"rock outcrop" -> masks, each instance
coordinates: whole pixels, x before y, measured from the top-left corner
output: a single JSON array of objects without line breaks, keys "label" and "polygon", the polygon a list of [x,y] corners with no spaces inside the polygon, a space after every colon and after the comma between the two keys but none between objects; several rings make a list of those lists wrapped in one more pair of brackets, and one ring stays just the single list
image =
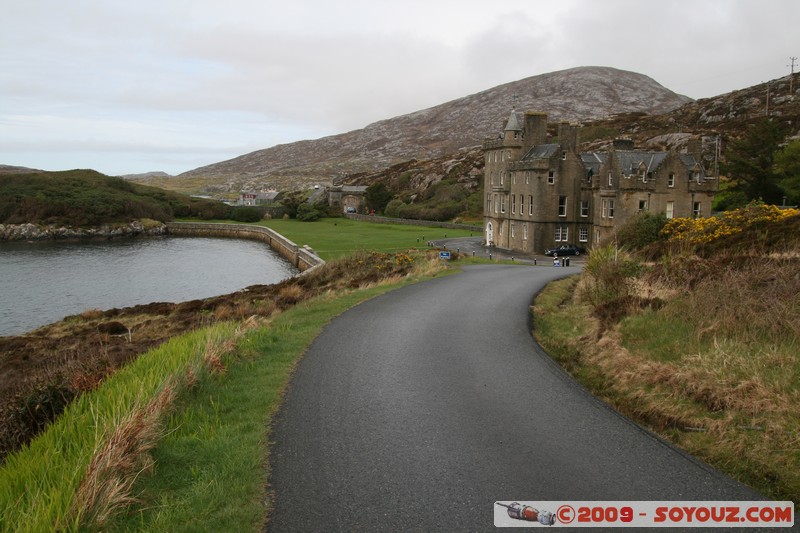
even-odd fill
[{"label": "rock outcrop", "polygon": [[42,225],[29,223],[23,224],[0,224],[0,240],[10,241],[29,240],[58,240],[104,238],[131,237],[141,235],[162,235],[166,233],[166,225],[162,223],[144,223],[140,221],[135,221],[125,224],[105,224],[95,227],[77,227],[58,225]]}]

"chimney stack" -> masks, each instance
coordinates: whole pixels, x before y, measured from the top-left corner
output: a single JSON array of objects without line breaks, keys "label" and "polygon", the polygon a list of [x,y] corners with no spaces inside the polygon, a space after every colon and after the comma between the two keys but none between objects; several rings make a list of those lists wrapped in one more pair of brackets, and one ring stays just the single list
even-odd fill
[{"label": "chimney stack", "polygon": [[547,137],[547,114],[542,112],[526,111],[524,122],[525,144],[524,151],[526,152],[532,147],[536,145],[545,144]]}]

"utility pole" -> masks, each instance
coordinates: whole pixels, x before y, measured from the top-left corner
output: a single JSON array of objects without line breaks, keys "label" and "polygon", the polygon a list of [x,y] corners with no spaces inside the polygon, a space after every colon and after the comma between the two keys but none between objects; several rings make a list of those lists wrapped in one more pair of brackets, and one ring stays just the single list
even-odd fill
[{"label": "utility pole", "polygon": [[794,70],[795,61],[797,61],[798,57],[790,57],[790,65],[786,65],[791,67],[790,84],[790,95],[794,94],[793,86]]}]

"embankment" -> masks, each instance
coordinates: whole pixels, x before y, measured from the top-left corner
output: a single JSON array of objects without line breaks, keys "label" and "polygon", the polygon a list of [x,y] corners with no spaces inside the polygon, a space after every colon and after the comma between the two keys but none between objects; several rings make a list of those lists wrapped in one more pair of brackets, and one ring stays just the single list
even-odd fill
[{"label": "embankment", "polygon": [[289,261],[303,273],[326,262],[319,257],[309,247],[301,247],[269,228],[261,226],[239,224],[179,222],[171,222],[166,224],[168,234],[182,236],[206,236],[255,239],[266,243],[274,250]]}]

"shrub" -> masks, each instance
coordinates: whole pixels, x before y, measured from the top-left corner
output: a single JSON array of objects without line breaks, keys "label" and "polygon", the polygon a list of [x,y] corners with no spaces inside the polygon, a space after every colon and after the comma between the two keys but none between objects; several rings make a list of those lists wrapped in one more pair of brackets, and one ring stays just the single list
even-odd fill
[{"label": "shrub", "polygon": [[767,205],[757,202],[752,202],[746,206],[732,211],[728,211],[717,217],[691,219],[687,218],[679,218],[668,220],[660,234],[672,242],[683,242],[695,245],[701,245],[710,243],[724,237],[734,235],[758,225],[777,222],[800,215],[800,211],[796,209],[781,209],[773,205]]},{"label": "shrub", "polygon": [[323,213],[315,206],[308,203],[303,203],[298,206],[296,216],[297,220],[302,221],[315,221],[322,217]]},{"label": "shrub", "polygon": [[256,222],[262,219],[262,213],[257,209],[253,207],[240,207],[232,210],[230,214],[230,219],[241,222]]},{"label": "shrub", "polygon": [[661,230],[667,222],[666,215],[662,213],[656,214],[646,212],[642,212],[633,217],[618,230],[617,235],[617,239],[618,245],[624,247],[632,249],[641,249],[659,240]]},{"label": "shrub", "polygon": [[641,265],[627,253],[612,244],[592,249],[589,255],[584,268],[580,292],[580,296],[597,310],[604,306],[616,303],[624,304],[634,293],[632,280],[641,271]]}]

